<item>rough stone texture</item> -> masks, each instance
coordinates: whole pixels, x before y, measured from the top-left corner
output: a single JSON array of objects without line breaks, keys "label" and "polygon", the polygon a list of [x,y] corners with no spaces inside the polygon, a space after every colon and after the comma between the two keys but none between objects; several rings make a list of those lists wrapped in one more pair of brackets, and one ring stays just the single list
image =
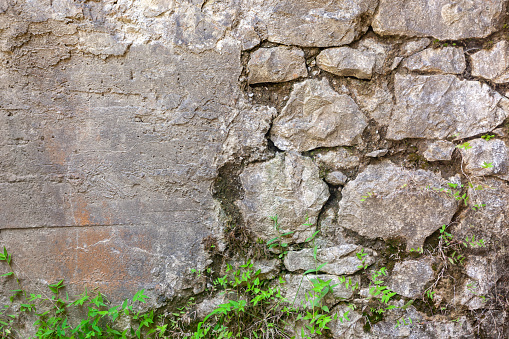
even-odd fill
[{"label": "rough stone texture", "polygon": [[490,50],[482,50],[471,55],[472,67],[472,75],[491,80],[496,83],[505,83],[509,81],[509,45],[506,40],[502,40],[494,45]]},{"label": "rough stone texture", "polygon": [[304,57],[304,53],[300,48],[281,46],[279,47],[265,48],[261,48],[252,53],[249,62],[247,66],[248,70],[248,82],[252,84],[270,82],[283,82],[293,80],[302,77],[306,77],[308,74]]},{"label": "rough stone texture", "polygon": [[330,184],[335,185],[345,185],[348,179],[348,177],[341,172],[339,171],[328,172],[325,178],[325,181]]},{"label": "rough stone texture", "polygon": [[[497,268],[496,259],[498,258],[489,258],[477,256],[470,256],[468,261],[465,265],[465,271],[468,278],[464,281],[462,291],[460,292],[459,303],[467,306],[472,310],[483,308],[486,302],[486,297],[490,295],[491,290],[495,287],[502,274]],[[484,300],[481,296],[485,296]]]},{"label": "rough stone texture", "polygon": [[350,78],[348,82],[347,87],[347,92],[355,99],[362,111],[367,113],[369,117],[375,120],[380,124],[385,125],[389,124],[390,118],[392,114],[394,106],[394,95],[390,89],[390,85],[386,79],[381,79],[377,81],[372,81],[368,82]]},{"label": "rough stone texture", "polygon": [[351,151],[342,147],[333,150],[325,151],[318,151],[315,155],[314,159],[318,166],[326,169],[335,170],[352,168],[356,167],[360,164],[360,160],[358,156],[354,155]]},{"label": "rough stone texture", "polygon": [[404,57],[408,57],[428,47],[431,42],[431,40],[427,38],[423,38],[421,39],[411,40],[404,43],[402,47],[401,48],[401,56]]},{"label": "rough stone texture", "polygon": [[[358,259],[356,253],[361,252],[362,248],[354,244],[341,245],[341,246],[317,249],[316,262],[313,256],[314,249],[310,248],[297,251],[289,251],[284,260],[284,265],[288,271],[294,271],[301,270],[305,271],[316,268],[319,265],[326,263],[319,271],[336,275],[352,274],[362,269],[362,260]],[[376,253],[367,249],[365,253],[367,253],[365,264],[371,265],[375,259]]]},{"label": "rough stone texture", "polygon": [[[240,177],[244,193],[244,198],[236,202],[240,209],[246,224],[260,238],[266,240],[273,238],[276,234],[273,224],[269,217],[278,215],[281,226],[281,234],[290,231],[296,232],[290,236],[290,241],[301,242],[313,234],[318,215],[323,205],[329,197],[328,187],[319,177],[319,171],[310,158],[291,153],[279,154],[272,160],[262,163],[255,163],[246,167]],[[311,222],[312,226],[303,225]],[[306,223],[306,216],[310,217]]]},{"label": "rough stone texture", "polygon": [[430,142],[427,146],[423,153],[426,160],[431,161],[448,161],[452,159],[452,155],[456,147],[453,143],[448,141],[442,140],[437,140],[439,141]]},{"label": "rough stone texture", "polygon": [[405,60],[401,65],[411,71],[416,71],[434,73],[455,74],[459,74],[463,73],[466,67],[466,62],[462,47],[445,47],[441,48],[429,48],[415,54]]},{"label": "rough stone texture", "polygon": [[246,11],[243,20],[249,21],[255,18],[260,22],[259,26],[263,27],[264,33],[269,41],[286,45],[295,45],[307,47],[324,47],[345,45],[351,43],[369,28],[371,18],[378,4],[378,0],[354,0],[347,2],[332,2],[320,0],[315,1],[269,0],[258,0],[256,1],[245,1]]},{"label": "rough stone texture", "polygon": [[390,281],[388,284],[391,290],[402,296],[413,299],[421,297],[428,282],[432,280],[434,276],[434,271],[433,271],[429,260],[409,260],[402,262],[397,262],[390,276]]},{"label": "rough stone texture", "polygon": [[[431,172],[423,170],[412,171],[401,168],[389,162],[380,164],[368,166],[365,171],[359,174],[355,180],[349,182],[342,190],[343,197],[340,203],[340,209],[338,213],[338,222],[339,226],[353,230],[363,236],[371,238],[386,238],[400,237],[406,240],[408,249],[420,247],[426,238],[444,224],[448,224],[457,209],[457,205],[454,199],[443,193],[439,193],[425,187],[430,186],[436,188],[445,187],[445,181],[439,176]],[[372,195],[362,202],[362,196],[366,196],[370,193]]]},{"label": "rough stone texture", "polygon": [[332,288],[332,293],[329,293],[324,299],[324,303],[331,306],[342,300],[347,300],[353,297],[352,286],[360,282],[359,276],[349,277],[351,284],[348,289],[343,282],[341,285],[337,275],[322,274],[295,275],[288,274],[283,277],[285,281],[284,288],[285,286],[284,296],[290,304],[296,307],[309,307],[309,301],[306,300],[306,294],[312,292],[313,285],[312,282],[313,279],[319,279],[323,281],[327,281],[331,280],[331,285],[338,285]]},{"label": "rough stone texture", "polygon": [[445,0],[426,0],[420,1],[398,0],[380,0],[378,9],[372,23],[372,27],[376,33],[381,35],[432,36],[441,40],[457,40],[469,38],[483,38],[495,31],[504,14],[505,4],[504,0],[476,0],[468,1],[464,0],[452,2]]},{"label": "rough stone texture", "polygon": [[470,238],[474,235],[479,240],[483,238],[486,244],[492,244],[501,243],[505,237],[509,236],[509,184],[505,181],[491,177],[474,181],[473,187],[469,187],[467,192],[470,199],[470,206],[485,204],[485,206],[476,211],[472,209],[468,209],[462,212],[459,219],[460,223],[454,229],[455,235],[461,239]]},{"label": "rough stone texture", "polygon": [[478,176],[485,176],[492,175],[507,180],[509,179],[509,150],[506,145],[505,142],[499,139],[492,139],[488,141],[481,138],[468,141],[470,149],[460,148],[461,155],[465,164],[464,168],[466,172]]},{"label": "rough stone texture", "polygon": [[474,81],[459,80],[455,75],[432,75],[428,76],[395,74],[395,93],[396,105],[390,119],[386,138],[398,140],[406,138],[417,138],[440,139],[450,137],[465,138],[490,131],[503,122],[509,113],[508,99],[493,91],[485,84]]},{"label": "rough stone texture", "polygon": [[324,50],[316,57],[317,66],[326,71],[339,76],[352,76],[361,79],[371,79],[376,60],[374,53],[365,53],[349,47],[340,47],[336,48],[332,48]]},{"label": "rough stone texture", "polygon": [[235,110],[229,121],[224,122],[223,126],[221,126],[221,131],[227,135],[226,139],[222,145],[222,152],[216,157],[216,165],[219,167],[228,162],[233,163],[240,160],[254,161],[267,160],[271,154],[268,151],[268,144],[266,135],[270,128],[271,122],[277,115],[277,111],[274,107],[260,106],[252,106],[247,103]]},{"label": "rough stone texture", "polygon": [[305,151],[320,147],[331,147],[355,144],[367,125],[367,119],[350,96],[335,92],[329,85],[328,81],[324,77],[321,81],[314,79],[295,84],[289,100],[279,116],[274,120],[271,132],[271,138],[276,146],[283,150]]}]

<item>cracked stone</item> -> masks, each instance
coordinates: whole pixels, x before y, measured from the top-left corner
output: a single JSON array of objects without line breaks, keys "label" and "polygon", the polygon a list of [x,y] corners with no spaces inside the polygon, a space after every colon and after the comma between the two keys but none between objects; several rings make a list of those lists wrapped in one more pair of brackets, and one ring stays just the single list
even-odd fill
[{"label": "cracked stone", "polygon": [[338,215],[338,225],[356,232],[363,236],[374,238],[380,237],[385,239],[400,237],[406,240],[408,249],[422,246],[424,240],[441,226],[450,222],[457,209],[457,204],[454,198],[444,193],[435,191],[431,188],[447,188],[447,182],[434,172],[422,170],[408,170],[388,162],[368,166],[365,171],[359,174],[355,180],[348,182],[342,191],[342,198]]},{"label": "cracked stone", "polygon": [[463,73],[466,67],[466,62],[462,47],[446,47],[442,48],[429,48],[415,54],[403,61],[402,66],[411,71],[416,71],[433,73],[454,74],[459,74]]},{"label": "cracked stone", "polygon": [[494,45],[490,50],[482,50],[471,55],[472,67],[472,75],[491,80],[496,83],[504,83],[509,82],[509,45],[506,40],[502,40]]},{"label": "cracked stone", "polygon": [[291,153],[284,154],[280,153],[274,159],[261,163],[254,163],[247,166],[241,174],[240,178],[244,191],[244,198],[236,202],[242,213],[243,219],[248,227],[259,237],[264,240],[269,240],[277,235],[273,224],[269,217],[278,215],[282,233],[294,231],[287,241],[302,242],[313,234],[318,215],[329,196],[328,186],[319,177],[319,169],[310,158]]},{"label": "cracked stone", "polygon": [[401,56],[406,57],[408,57],[414,54],[423,50],[427,47],[428,47],[431,42],[431,40],[427,38],[420,38],[422,39],[412,40],[405,43],[404,43],[401,49]]},{"label": "cracked stone", "polygon": [[423,153],[424,158],[429,161],[448,161],[452,159],[452,155],[456,147],[453,143],[448,141],[442,140],[437,140],[439,141],[430,142]]},{"label": "cracked stone", "polygon": [[497,139],[487,141],[481,138],[468,141],[470,148],[459,148],[465,165],[465,171],[476,176],[496,176],[505,180],[509,180],[509,151],[504,141]]},{"label": "cracked stone", "polygon": [[304,53],[301,49],[293,47],[280,46],[269,48],[261,48],[252,53],[247,66],[248,70],[248,80],[249,84],[272,82],[284,82],[307,76],[308,74],[304,57]]},{"label": "cracked stone", "polygon": [[289,100],[279,116],[274,120],[271,132],[271,138],[276,146],[283,150],[306,151],[321,147],[349,146],[356,144],[367,124],[367,119],[350,96],[337,93],[330,86],[326,78],[319,80],[314,79],[306,80],[304,82],[295,84]]},{"label": "cracked stone", "polygon": [[504,15],[505,1],[501,0],[472,1],[464,0],[452,2],[445,0],[427,0],[419,1],[397,0],[380,0],[378,10],[371,24],[376,34],[385,35],[415,36],[422,37],[432,36],[441,40],[458,40],[470,38],[484,38],[497,30],[500,22]]},{"label": "cracked stone", "polygon": [[387,138],[394,140],[410,138],[444,139],[448,137],[464,138],[491,131],[503,122],[508,115],[509,109],[509,100],[491,89],[488,85],[475,81],[460,80],[454,75],[410,75],[395,74],[395,94],[396,104],[392,115],[388,122]]},{"label": "cracked stone", "polygon": [[434,272],[432,268],[429,260],[409,260],[402,262],[397,262],[390,276],[390,281],[388,285],[393,291],[402,296],[413,299],[420,297],[424,291],[426,284],[432,280],[434,276]]},{"label": "cracked stone", "polygon": [[339,76],[352,76],[361,79],[371,79],[376,59],[374,53],[364,52],[348,47],[340,47],[336,48],[324,49],[317,57],[316,60],[318,67],[326,71]]},{"label": "cracked stone", "polygon": [[[353,244],[340,245],[340,246],[318,249],[316,255],[316,261],[314,257],[314,249],[309,248],[298,251],[289,251],[284,260],[285,267],[290,271],[305,270],[313,269],[322,264],[326,263],[319,271],[336,275],[352,274],[363,268],[363,262],[358,258],[356,253],[362,250],[361,246]],[[365,261],[364,263],[369,265],[373,263],[377,254],[373,250],[365,249],[365,253],[369,255],[364,257]]]}]

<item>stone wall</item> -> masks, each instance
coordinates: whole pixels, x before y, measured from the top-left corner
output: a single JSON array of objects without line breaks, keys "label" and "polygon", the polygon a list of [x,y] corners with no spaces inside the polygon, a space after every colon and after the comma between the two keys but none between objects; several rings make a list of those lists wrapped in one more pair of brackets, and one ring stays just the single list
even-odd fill
[{"label": "stone wall", "polygon": [[[410,307],[406,312],[421,323],[413,328],[394,329],[394,320],[405,316],[396,311],[371,327],[371,334],[365,333],[360,294],[342,296],[360,306],[350,325],[332,327],[333,338],[445,338],[507,338],[509,274],[509,124],[509,33],[506,0],[417,1],[401,0],[302,1],[298,0],[109,0],[100,1],[42,0],[0,0],[0,241],[15,257],[14,267],[26,285],[34,289],[64,278],[73,294],[95,286],[116,302],[144,287],[152,295],[152,307],[167,308],[192,295],[204,301],[206,280],[195,278],[190,270],[220,269],[228,259],[243,260],[276,234],[269,216],[278,215],[284,231],[291,231],[290,251],[283,262],[271,261],[272,276],[285,275],[290,282],[310,266],[311,250],[305,240],[318,229],[319,260],[328,263],[321,272],[334,277],[347,274],[362,282],[355,253],[364,247],[371,267],[389,267],[389,286],[402,297],[424,300],[424,291],[437,281],[435,307]],[[409,256],[411,248],[435,249],[443,224],[458,239],[483,239],[487,247],[465,246],[465,262],[445,272],[436,255]],[[8,291],[13,281],[2,277],[1,291]],[[0,292],[0,301],[5,302],[8,294]],[[345,307],[336,300],[330,306]],[[472,294],[472,282],[479,290]],[[439,311],[447,303],[447,312]]]}]

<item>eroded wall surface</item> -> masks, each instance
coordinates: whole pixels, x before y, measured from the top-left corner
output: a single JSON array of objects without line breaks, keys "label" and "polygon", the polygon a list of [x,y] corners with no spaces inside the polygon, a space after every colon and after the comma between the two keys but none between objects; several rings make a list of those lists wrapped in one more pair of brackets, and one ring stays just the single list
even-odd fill
[{"label": "eroded wall surface", "polygon": [[[508,128],[509,34],[505,0],[444,1],[370,0],[338,1],[208,0],[0,1],[0,241],[15,257],[15,267],[28,286],[38,287],[64,278],[72,292],[94,287],[118,301],[145,287],[152,295],[155,307],[169,306],[177,298],[202,293],[207,282],[192,275],[191,268],[220,267],[242,241],[255,243],[270,240],[276,233],[268,216],[278,215],[284,231],[294,231],[288,240],[292,246],[283,264],[272,262],[273,277],[285,273],[290,283],[314,262],[305,240],[319,228],[320,260],[327,263],[322,274],[360,276],[355,253],[365,247],[369,263],[379,262],[391,268],[391,288],[406,298],[420,298],[442,272],[431,256],[411,257],[400,253],[431,244],[445,223],[458,239],[473,236],[486,242],[486,248],[469,248],[467,261],[450,279],[456,283],[437,285],[437,293],[454,305],[460,324],[445,317],[425,315],[413,307],[409,312],[425,324],[408,332],[394,329],[393,322],[404,315],[398,313],[372,326],[372,334],[365,334],[360,314],[349,327],[338,324],[332,329],[333,337],[474,337],[484,332],[502,337],[507,334],[508,248],[509,169]],[[12,282],[4,278],[1,289],[7,290]],[[492,296],[488,305],[479,295]],[[478,285],[478,292],[471,293],[472,282]]]}]

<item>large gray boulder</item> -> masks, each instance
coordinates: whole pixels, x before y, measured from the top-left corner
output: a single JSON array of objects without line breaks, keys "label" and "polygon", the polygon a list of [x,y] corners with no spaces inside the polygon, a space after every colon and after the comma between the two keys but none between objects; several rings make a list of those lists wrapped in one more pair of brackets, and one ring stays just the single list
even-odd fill
[{"label": "large gray boulder", "polygon": [[443,225],[449,223],[457,209],[457,204],[454,198],[447,194],[438,192],[432,188],[438,189],[447,187],[445,180],[433,172],[422,170],[408,170],[395,165],[389,162],[385,162],[380,164],[368,166],[365,171],[359,174],[355,180],[351,181],[343,188],[338,215],[338,225],[370,238],[394,238],[398,237],[406,240],[408,249],[420,247],[426,238]]},{"label": "large gray boulder", "polygon": [[301,270],[305,271],[316,268],[318,265],[326,264],[318,271],[336,275],[352,274],[362,269],[364,265],[369,265],[373,263],[375,259],[376,253],[371,250],[366,249],[364,253],[368,255],[363,257],[364,261],[358,258],[357,254],[363,250],[362,247],[354,244],[346,244],[334,247],[323,248],[317,249],[315,261],[313,248],[309,248],[298,251],[289,251],[284,260],[284,265],[288,271],[294,271]]},{"label": "large gray boulder", "polygon": [[367,30],[378,2],[377,0],[354,0],[346,2],[333,2],[321,0],[314,1],[270,0],[260,0],[256,1],[245,1],[247,15],[242,20],[248,20],[252,17],[256,17],[265,30],[268,41],[288,45],[294,45],[306,47],[324,47],[345,45],[351,43]]},{"label": "large gray boulder", "polygon": [[432,36],[441,40],[457,40],[469,38],[483,38],[494,32],[504,15],[505,1],[501,0],[475,0],[471,1],[463,0],[452,2],[445,0],[424,0],[420,1],[404,0],[381,0],[372,24],[374,31],[381,35],[425,36]]},{"label": "large gray boulder", "polygon": [[281,234],[290,231],[296,232],[287,237],[286,241],[303,242],[313,234],[318,215],[329,196],[328,186],[319,177],[318,167],[308,158],[292,153],[279,154],[270,161],[248,165],[241,174],[240,178],[244,192],[243,198],[236,202],[240,209],[245,223],[260,239],[268,240],[278,235],[269,217],[278,215],[281,226]]},{"label": "large gray boulder", "polygon": [[509,45],[506,40],[502,40],[494,45],[490,50],[482,50],[471,55],[472,67],[472,75],[491,80],[496,83],[505,83],[509,81]]},{"label": "large gray boulder", "polygon": [[491,89],[488,85],[475,81],[459,80],[455,75],[410,75],[395,74],[395,96],[396,104],[392,115],[388,122],[387,138],[398,140],[409,138],[443,139],[448,137],[465,138],[490,131],[503,122],[508,115],[509,109],[509,100]]},{"label": "large gray boulder", "polygon": [[271,132],[271,138],[276,146],[282,150],[305,151],[320,147],[332,147],[344,145],[353,145],[358,141],[360,136],[367,125],[367,119],[352,98],[345,94],[338,94],[330,86],[326,78],[321,80],[313,79],[295,84],[289,100],[279,116],[274,120]]},{"label": "large gray boulder", "polygon": [[247,66],[248,70],[248,84],[282,82],[293,80],[302,77],[306,77],[308,74],[304,57],[304,53],[301,49],[293,47],[280,46],[269,48],[261,48],[252,53]]},{"label": "large gray boulder", "polygon": [[415,54],[403,61],[402,66],[411,71],[417,71],[431,73],[462,74],[466,67],[466,62],[462,47],[445,47],[440,49],[433,48],[429,48]]}]

